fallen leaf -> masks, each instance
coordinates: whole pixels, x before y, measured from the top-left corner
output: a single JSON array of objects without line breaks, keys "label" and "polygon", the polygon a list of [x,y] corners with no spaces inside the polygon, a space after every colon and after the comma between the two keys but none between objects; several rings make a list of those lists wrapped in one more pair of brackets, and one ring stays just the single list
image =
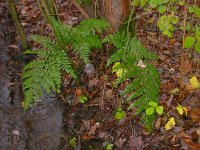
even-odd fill
[{"label": "fallen leaf", "polygon": [[98,122],[97,122],[92,126],[91,127],[88,133],[89,136],[95,134],[97,128],[100,127],[100,123]]},{"label": "fallen leaf", "polygon": [[193,89],[196,89],[200,87],[200,85],[196,76],[193,76],[189,81]]},{"label": "fallen leaf", "polygon": [[120,138],[116,140],[114,144],[115,144],[118,149],[121,149],[125,142],[126,142],[126,138],[122,139]]},{"label": "fallen leaf", "polygon": [[181,105],[178,105],[176,108],[176,109],[180,115],[183,115],[184,111],[184,110]]},{"label": "fallen leaf", "polygon": [[192,63],[191,63],[187,60],[183,61],[183,62],[180,72],[181,70],[182,74],[186,75],[187,74],[190,72],[191,72],[192,68]]},{"label": "fallen leaf", "polygon": [[179,93],[179,89],[177,88],[175,88],[169,92],[172,94],[177,95]]},{"label": "fallen leaf", "polygon": [[174,128],[175,124],[176,124],[175,121],[174,117],[171,117],[168,122],[167,122],[165,126],[165,130],[167,130],[167,131],[173,128]]},{"label": "fallen leaf", "polygon": [[91,125],[89,120],[82,120],[84,127],[87,131],[90,129],[90,125]]},{"label": "fallen leaf", "polygon": [[192,119],[193,122],[199,122],[200,120],[200,109],[191,109],[190,111],[190,115]]},{"label": "fallen leaf", "polygon": [[141,149],[144,144],[142,140],[142,137],[140,136],[138,137],[134,135],[131,135],[130,138],[129,144],[131,149],[133,150],[136,149]]}]

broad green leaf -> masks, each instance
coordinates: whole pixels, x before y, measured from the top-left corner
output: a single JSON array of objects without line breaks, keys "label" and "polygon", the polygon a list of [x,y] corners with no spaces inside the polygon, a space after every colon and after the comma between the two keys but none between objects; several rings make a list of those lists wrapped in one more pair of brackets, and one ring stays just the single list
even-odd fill
[{"label": "broad green leaf", "polygon": [[194,47],[195,51],[197,51],[199,54],[200,52],[200,41],[195,44],[195,49]]},{"label": "broad green leaf", "polygon": [[158,10],[161,14],[163,14],[167,11],[167,7],[165,6],[160,6],[159,5]]},{"label": "broad green leaf", "polygon": [[193,8],[194,10],[194,14],[198,17],[200,17],[200,8],[196,5],[194,5]]},{"label": "broad green leaf", "polygon": [[146,115],[152,115],[153,114],[155,110],[154,111],[154,107],[150,107],[146,109]]},{"label": "broad green leaf", "polygon": [[193,13],[194,11],[193,7],[191,6],[188,8],[189,12],[189,13]]},{"label": "broad green leaf", "polygon": [[157,103],[152,101],[148,103],[150,105],[148,106],[157,107]]},{"label": "broad green leaf", "polygon": [[187,36],[185,39],[184,46],[184,48],[189,48],[190,49],[194,44],[196,40],[195,38],[191,36]]},{"label": "broad green leaf", "polygon": [[164,114],[163,113],[164,108],[161,106],[157,106],[156,108],[156,112],[160,115]]},{"label": "broad green leaf", "polygon": [[176,123],[174,117],[171,117],[168,122],[167,122],[165,126],[165,130],[169,130],[173,128],[174,128],[174,127]]}]

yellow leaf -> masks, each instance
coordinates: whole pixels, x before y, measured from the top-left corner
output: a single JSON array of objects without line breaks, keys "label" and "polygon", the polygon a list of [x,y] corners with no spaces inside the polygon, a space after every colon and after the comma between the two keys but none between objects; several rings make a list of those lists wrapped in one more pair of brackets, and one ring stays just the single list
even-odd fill
[{"label": "yellow leaf", "polygon": [[179,89],[178,88],[174,88],[174,89],[170,91],[170,93],[175,95],[179,93]]},{"label": "yellow leaf", "polygon": [[118,66],[122,64],[120,62],[116,62],[113,66],[112,68],[112,72],[116,72],[120,69],[117,67],[120,67]]},{"label": "yellow leaf", "polygon": [[200,85],[196,76],[193,76],[189,81],[193,89],[199,88],[200,86]]},{"label": "yellow leaf", "polygon": [[167,122],[165,126],[165,130],[169,130],[173,128],[175,125],[176,124],[175,121],[174,117],[171,117],[168,122]]},{"label": "yellow leaf", "polygon": [[182,107],[184,111],[186,116],[187,116],[188,109],[186,107]]},{"label": "yellow leaf", "polygon": [[123,74],[123,69],[120,69],[117,71],[116,72],[117,77],[121,77]]},{"label": "yellow leaf", "polygon": [[182,106],[178,105],[176,108],[176,109],[180,115],[183,115],[184,111]]}]

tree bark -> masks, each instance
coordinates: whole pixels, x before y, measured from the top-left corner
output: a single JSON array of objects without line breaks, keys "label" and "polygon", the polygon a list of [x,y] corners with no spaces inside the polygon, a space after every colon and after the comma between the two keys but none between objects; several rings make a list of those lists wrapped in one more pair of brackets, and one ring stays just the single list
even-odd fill
[{"label": "tree bark", "polygon": [[106,18],[106,19],[109,23],[111,25],[111,29],[112,31],[116,31],[125,20],[127,16],[130,12],[131,0],[93,0],[91,5],[86,7],[86,11],[87,11],[90,17],[102,17]]},{"label": "tree bark", "polygon": [[27,43],[27,41],[23,26],[22,25],[20,20],[19,15],[17,12],[17,10],[15,0],[7,0],[7,5],[9,12],[12,16],[14,23],[17,29],[18,33],[19,34],[22,45],[22,47],[24,50],[28,48]]}]

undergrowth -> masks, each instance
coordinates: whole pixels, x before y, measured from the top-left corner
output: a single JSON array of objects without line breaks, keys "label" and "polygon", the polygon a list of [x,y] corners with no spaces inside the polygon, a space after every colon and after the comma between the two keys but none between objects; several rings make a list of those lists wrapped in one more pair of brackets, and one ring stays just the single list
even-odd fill
[{"label": "undergrowth", "polygon": [[[51,23],[55,40],[52,40],[46,37],[37,35],[32,35],[31,38],[38,43],[42,45],[42,48],[38,50],[27,50],[25,54],[34,54],[39,56],[24,66],[23,79],[24,103],[24,107],[27,108],[40,99],[45,92],[49,94],[52,92],[60,93],[60,89],[62,72],[65,72],[75,79],[78,78],[74,65],[68,55],[70,51],[66,48],[71,46],[74,51],[81,59],[85,64],[89,63],[89,57],[92,50],[95,49],[101,48],[102,44],[102,41],[99,37],[104,30],[108,28],[108,24],[104,20],[90,19],[82,21],[78,26],[74,27],[59,22],[52,18]],[[121,70],[116,81],[116,86],[125,82],[129,82],[121,94],[123,96],[128,95],[126,102],[130,104],[128,109],[137,108],[136,115],[142,114],[141,119],[145,124],[149,132],[151,132],[153,123],[155,118],[155,112],[148,116],[144,111],[149,108],[149,102],[154,102],[158,103],[157,99],[159,94],[160,86],[160,78],[157,70],[150,62],[157,59],[156,55],[147,51],[136,37],[129,38],[124,32],[117,32],[104,37],[103,43],[107,42],[114,45],[116,49],[116,51],[110,58],[107,63],[107,66],[114,64],[114,68],[115,72]]]},{"label": "undergrowth", "polygon": [[127,36],[124,32],[120,33],[118,32],[114,34],[107,36],[103,41],[114,45],[116,48],[116,52],[112,55],[108,61],[107,66],[114,64],[114,68],[113,68],[115,72],[122,70],[121,74],[118,77],[116,81],[116,86],[124,82],[130,82],[125,88],[121,94],[123,96],[128,95],[126,102],[130,103],[129,104],[129,110],[136,106],[137,110],[136,115],[141,114],[142,116],[142,120],[145,124],[149,132],[151,132],[154,120],[155,120],[155,113],[147,115],[143,112],[149,107],[148,103],[152,101],[158,103],[158,97],[160,89],[160,79],[159,74],[155,67],[151,63],[152,60],[156,60],[156,55],[147,51],[136,37],[134,37],[128,40]]},{"label": "undergrowth", "polygon": [[84,63],[89,63],[89,56],[91,52],[94,48],[100,48],[102,45],[101,41],[99,37],[96,33],[96,30],[100,35],[108,26],[105,20],[90,19],[82,21],[79,26],[75,27],[61,23],[52,18],[51,23],[55,39],[56,40],[52,40],[46,37],[37,35],[32,35],[31,38],[35,41],[43,46],[42,49],[36,50],[28,50],[24,53],[29,54],[36,54],[38,57],[29,63],[24,66],[22,79],[23,78],[24,103],[25,108],[31,106],[35,102],[39,100],[46,91],[49,95],[52,91],[60,94],[61,76],[62,72],[66,72],[74,78],[76,79],[78,75],[77,75],[76,71],[71,62],[71,60],[68,55],[68,51],[66,47],[69,45],[71,45],[76,54],[82,59]]}]

